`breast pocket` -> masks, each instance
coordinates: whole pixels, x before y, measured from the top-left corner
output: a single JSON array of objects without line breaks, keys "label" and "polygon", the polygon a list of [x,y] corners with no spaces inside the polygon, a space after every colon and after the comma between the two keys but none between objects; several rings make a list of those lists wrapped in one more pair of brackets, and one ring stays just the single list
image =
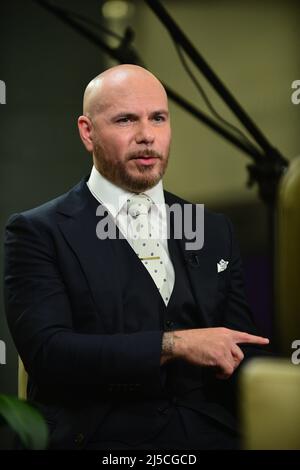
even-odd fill
[{"label": "breast pocket", "polygon": [[218,282],[217,283],[219,292],[220,291],[227,292],[229,288],[229,283],[230,279],[229,278],[229,273],[226,271],[228,270],[226,270],[219,272],[217,275]]}]

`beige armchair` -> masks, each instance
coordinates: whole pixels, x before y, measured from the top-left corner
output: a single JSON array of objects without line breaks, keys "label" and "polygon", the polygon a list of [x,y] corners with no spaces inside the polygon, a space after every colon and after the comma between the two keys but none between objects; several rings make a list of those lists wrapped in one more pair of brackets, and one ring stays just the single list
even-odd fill
[{"label": "beige armchair", "polygon": [[25,369],[22,361],[20,357],[18,357],[18,395],[19,399],[27,400],[27,391],[28,375]]},{"label": "beige armchair", "polygon": [[245,449],[256,450],[287,450],[300,449],[300,365],[293,365],[289,359],[257,358],[245,365],[240,377],[240,408]]}]

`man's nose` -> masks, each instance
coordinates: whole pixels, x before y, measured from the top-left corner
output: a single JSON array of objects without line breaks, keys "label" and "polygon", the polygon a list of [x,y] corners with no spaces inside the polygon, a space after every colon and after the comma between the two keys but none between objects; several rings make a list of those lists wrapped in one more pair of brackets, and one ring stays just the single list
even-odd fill
[{"label": "man's nose", "polygon": [[140,123],[136,133],[136,142],[139,144],[152,144],[154,141],[154,133],[152,128],[151,130],[151,125],[149,124],[144,123]]}]

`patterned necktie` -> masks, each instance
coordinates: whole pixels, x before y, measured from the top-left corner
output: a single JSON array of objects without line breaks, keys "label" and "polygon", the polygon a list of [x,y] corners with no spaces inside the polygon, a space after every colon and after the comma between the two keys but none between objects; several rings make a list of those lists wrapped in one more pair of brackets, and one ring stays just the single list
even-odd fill
[{"label": "patterned necktie", "polygon": [[151,199],[146,194],[138,194],[128,199],[129,229],[129,236],[131,245],[139,258],[151,276],[159,291],[166,306],[170,297],[170,292],[167,281],[167,276],[162,254],[163,248],[158,239],[154,239],[151,233],[150,220],[150,213],[149,213],[152,203]]}]

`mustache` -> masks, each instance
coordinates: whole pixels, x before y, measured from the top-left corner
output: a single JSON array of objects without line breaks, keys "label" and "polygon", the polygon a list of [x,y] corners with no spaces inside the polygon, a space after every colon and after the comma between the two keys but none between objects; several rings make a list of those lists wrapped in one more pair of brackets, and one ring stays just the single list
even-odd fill
[{"label": "mustache", "polygon": [[160,153],[154,150],[150,149],[146,149],[144,150],[140,150],[136,152],[131,152],[133,153],[128,154],[128,159],[135,159],[140,158],[146,156],[152,157],[154,158],[163,159],[163,155]]}]

